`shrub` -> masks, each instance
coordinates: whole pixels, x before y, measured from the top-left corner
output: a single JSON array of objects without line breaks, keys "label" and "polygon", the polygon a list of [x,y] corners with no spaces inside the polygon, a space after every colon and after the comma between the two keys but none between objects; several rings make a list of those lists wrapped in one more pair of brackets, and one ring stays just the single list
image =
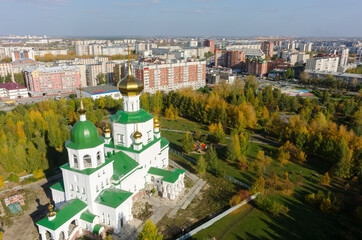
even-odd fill
[{"label": "shrub", "polygon": [[255,199],[256,206],[260,209],[271,214],[275,217],[282,215],[286,215],[287,214],[289,210],[288,207],[284,206],[284,205],[279,203],[274,200],[270,199],[269,197],[265,198],[264,199],[260,193]]},{"label": "shrub", "polygon": [[153,194],[157,191],[156,190],[154,187],[151,191],[152,195]]},{"label": "shrub", "polygon": [[35,178],[39,179],[43,177],[44,175],[43,170],[41,169],[37,169],[39,170],[34,170],[33,173]]},{"label": "shrub", "polygon": [[20,178],[18,178],[20,177],[13,173],[9,176],[8,180],[15,183],[18,183]]},{"label": "shrub", "polygon": [[0,176],[0,188],[1,188],[5,185],[4,181],[4,177],[2,176]]},{"label": "shrub", "polygon": [[248,190],[240,190],[237,194],[233,196],[229,202],[230,206],[234,206],[240,203],[245,200],[250,198],[250,194]]}]

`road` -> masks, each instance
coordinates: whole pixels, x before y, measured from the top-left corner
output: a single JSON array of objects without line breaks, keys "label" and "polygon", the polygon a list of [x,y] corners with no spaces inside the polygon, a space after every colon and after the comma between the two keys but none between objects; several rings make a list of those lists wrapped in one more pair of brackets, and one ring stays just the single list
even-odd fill
[{"label": "road", "polygon": [[61,94],[51,95],[47,96],[33,97],[18,99],[14,99],[16,102],[16,104],[11,106],[8,106],[5,102],[9,100],[4,100],[0,101],[0,110],[5,111],[10,111],[18,105],[25,105],[40,102],[46,100],[60,98],[66,98],[71,93],[67,93],[65,94]]}]

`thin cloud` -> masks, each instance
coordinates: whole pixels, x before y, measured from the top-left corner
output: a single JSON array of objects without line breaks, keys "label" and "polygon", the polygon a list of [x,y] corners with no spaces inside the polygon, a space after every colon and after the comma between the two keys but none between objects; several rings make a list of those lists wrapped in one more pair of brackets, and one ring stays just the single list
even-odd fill
[{"label": "thin cloud", "polygon": [[160,4],[160,1],[158,0],[152,0],[148,1],[128,2],[123,3],[117,2],[113,2],[114,5],[116,5],[128,7],[139,7],[153,5]]},{"label": "thin cloud", "polygon": [[203,10],[199,9],[189,10],[184,10],[168,9],[161,9],[161,12],[176,13],[183,13],[194,14],[198,14],[203,13]]},{"label": "thin cloud", "polygon": [[85,9],[87,10],[83,10],[83,12],[90,13],[99,13],[103,12],[103,10],[97,9]]}]

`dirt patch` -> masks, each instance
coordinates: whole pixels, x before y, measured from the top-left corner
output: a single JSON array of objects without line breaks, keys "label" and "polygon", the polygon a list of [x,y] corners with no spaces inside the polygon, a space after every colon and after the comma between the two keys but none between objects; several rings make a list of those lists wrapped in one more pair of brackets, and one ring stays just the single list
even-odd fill
[{"label": "dirt patch", "polygon": [[29,189],[25,190],[25,199],[27,207],[23,211],[16,216],[10,217],[4,227],[3,239],[8,240],[39,239],[38,229],[34,223],[39,220],[45,216],[47,212],[48,199],[46,194],[41,186],[34,186],[34,188]]}]

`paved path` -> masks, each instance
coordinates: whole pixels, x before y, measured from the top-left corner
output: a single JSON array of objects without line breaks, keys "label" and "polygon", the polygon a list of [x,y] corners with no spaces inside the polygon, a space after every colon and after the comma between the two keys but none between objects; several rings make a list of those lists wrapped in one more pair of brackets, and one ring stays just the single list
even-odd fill
[{"label": "paved path", "polygon": [[180,208],[182,209],[186,209],[187,207],[196,196],[201,190],[205,185],[206,183],[204,180],[200,179],[196,182],[196,183],[183,198],[183,199],[180,200],[170,213],[169,215],[171,216],[175,216],[177,212]]}]

